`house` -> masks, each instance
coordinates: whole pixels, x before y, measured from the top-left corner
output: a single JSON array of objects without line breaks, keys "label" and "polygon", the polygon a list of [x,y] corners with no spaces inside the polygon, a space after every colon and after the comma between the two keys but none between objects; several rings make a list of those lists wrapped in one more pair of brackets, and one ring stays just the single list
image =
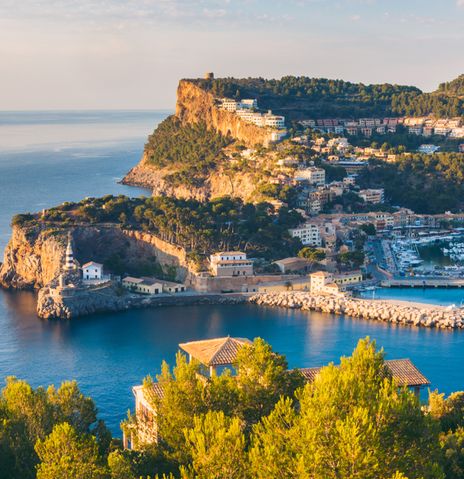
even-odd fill
[{"label": "house", "polygon": [[99,263],[93,262],[95,261],[91,261],[86,263],[82,266],[83,278],[84,281],[91,280],[102,280],[103,278],[103,265]]},{"label": "house", "polygon": [[[252,344],[248,338],[235,338],[225,337],[183,343],[179,344],[180,349],[188,354],[189,361],[197,361],[200,365],[198,377],[203,384],[207,384],[210,378],[221,373],[226,369],[230,370],[232,374],[236,373],[234,366],[239,352],[244,346]],[[130,447],[134,449],[150,444],[157,443],[159,439],[157,427],[157,412],[153,399],[163,399],[164,393],[163,387],[157,382],[153,382],[149,386],[137,385],[132,388],[135,399],[135,423],[131,426],[130,435],[130,443],[127,436],[128,430],[124,429],[123,442],[125,448]],[[385,360],[385,372],[392,377],[400,388],[404,387],[413,388],[417,395],[421,388],[430,385],[429,381],[414,365],[409,359]],[[310,368],[297,368],[306,382],[314,382],[321,371],[322,367],[312,367]]]},{"label": "house", "polygon": [[168,281],[162,281],[162,288],[163,292],[168,293],[174,294],[175,293],[184,292],[186,288],[185,289],[185,284]]},{"label": "house", "polygon": [[341,295],[348,287],[363,281],[362,273],[358,271],[354,271],[346,273],[334,274],[323,271],[318,271],[310,275],[311,279],[311,294],[328,294]]},{"label": "house", "polygon": [[[421,388],[425,387],[430,385],[430,381],[423,375],[409,359],[398,359],[396,360],[385,360],[384,363],[388,374],[395,380],[398,387],[403,388],[403,387],[412,388],[418,397]],[[299,370],[307,382],[312,382],[316,379],[322,368],[323,367],[314,367],[310,368],[301,368]]]},{"label": "house", "polygon": [[279,260],[273,262],[279,267],[280,271],[284,274],[291,272],[306,272],[309,267],[309,263],[306,259],[298,257],[290,257]]},{"label": "house", "polygon": [[162,283],[157,280],[149,278],[137,278],[128,276],[122,279],[122,286],[130,291],[142,294],[150,295],[154,295],[159,294],[163,292],[163,287]]},{"label": "house", "polygon": [[235,252],[219,252],[210,256],[210,267],[211,271],[214,276],[253,276],[253,261],[248,259],[246,253],[240,252]]},{"label": "house", "polygon": [[420,153],[428,154],[432,154],[436,152],[440,149],[440,146],[438,146],[431,144],[423,144],[419,146],[418,151]]},{"label": "house", "polygon": [[[227,337],[188,342],[179,344],[179,348],[188,354],[189,362],[194,360],[200,363],[200,372],[202,380],[206,381],[213,376],[222,373],[224,369],[228,369],[233,373],[235,372],[234,365],[236,361],[239,350],[246,344],[251,344],[251,340],[244,338],[235,338],[228,336]],[[151,396],[162,400],[163,394],[163,388],[159,383],[155,382],[150,386],[152,390],[148,391],[141,385],[134,386],[132,389],[135,399],[136,428],[131,432],[130,445],[132,449],[142,445],[155,443],[159,440],[156,422],[157,413],[152,401],[149,400]],[[123,441],[125,447],[129,447],[129,442],[125,431]],[[135,435],[137,438],[137,444],[134,440]]]}]

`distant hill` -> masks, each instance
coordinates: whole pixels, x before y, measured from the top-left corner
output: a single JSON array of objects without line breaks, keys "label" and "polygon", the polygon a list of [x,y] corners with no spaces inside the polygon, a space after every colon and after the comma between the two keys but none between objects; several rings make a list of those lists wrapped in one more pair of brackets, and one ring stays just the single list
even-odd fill
[{"label": "distant hill", "polygon": [[464,97],[464,73],[455,79],[449,82],[441,83],[437,89],[436,93],[442,93],[448,96]]},{"label": "distant hill", "polygon": [[264,109],[271,109],[276,113],[285,115],[290,121],[305,118],[341,117],[352,118],[375,116],[397,116],[401,115],[420,116],[430,114],[441,117],[464,116],[464,100],[457,96],[463,88],[464,75],[449,83],[442,84],[435,93],[423,93],[418,87],[387,84],[368,85],[321,78],[287,76],[280,79],[249,78],[243,79],[227,78],[190,80],[214,95],[220,97],[242,98],[251,97],[258,99],[260,107]]}]

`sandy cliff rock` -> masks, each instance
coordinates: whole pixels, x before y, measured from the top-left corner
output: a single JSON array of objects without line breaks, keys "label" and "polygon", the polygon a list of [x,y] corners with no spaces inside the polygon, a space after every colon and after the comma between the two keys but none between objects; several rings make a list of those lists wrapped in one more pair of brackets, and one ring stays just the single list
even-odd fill
[{"label": "sandy cliff rock", "polygon": [[0,269],[0,285],[10,288],[21,289],[26,289],[39,288],[50,282],[59,272],[65,250],[66,243],[63,237],[52,235],[44,231],[38,231],[28,230],[17,226],[13,226],[11,238],[5,250],[4,257],[4,261]]}]

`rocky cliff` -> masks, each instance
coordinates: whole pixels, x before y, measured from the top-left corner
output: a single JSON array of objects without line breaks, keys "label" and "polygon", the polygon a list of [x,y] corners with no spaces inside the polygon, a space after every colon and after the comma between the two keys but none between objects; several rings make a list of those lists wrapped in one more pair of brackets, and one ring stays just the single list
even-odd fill
[{"label": "rocky cliff", "polygon": [[[152,189],[154,195],[169,195],[181,198],[193,198],[203,201],[212,198],[226,195],[237,196],[246,201],[253,201],[253,196],[256,186],[256,182],[251,172],[231,172],[220,166],[211,171],[200,186],[172,185],[172,182],[166,181],[166,177],[174,172],[171,168],[161,168],[150,163],[151,151],[147,148],[143,154],[140,163],[130,170],[123,180],[125,184],[147,187]],[[266,144],[270,141],[270,131],[245,122],[233,113],[218,108],[213,95],[188,80],[181,80],[177,92],[176,117],[184,124],[204,123],[209,128],[233,138],[250,147]]]},{"label": "rocky cliff", "polygon": [[164,195],[173,196],[179,198],[191,198],[203,201],[213,198],[228,195],[241,198],[245,201],[252,202],[254,198],[254,194],[256,187],[256,183],[252,174],[248,173],[233,173],[227,172],[221,167],[211,172],[201,186],[173,186],[168,182],[164,178],[173,171],[167,169],[157,168],[149,163],[149,152],[144,152],[140,163],[130,170],[123,180],[124,184],[151,188],[154,196],[159,195]]},{"label": "rocky cliff", "polygon": [[47,285],[58,276],[63,261],[68,234],[70,232],[73,239],[75,258],[82,264],[90,260],[95,260],[118,270],[132,273],[168,275],[178,280],[184,280],[189,270],[185,251],[160,239],[153,235],[139,231],[123,230],[113,225],[85,226],[52,228],[30,227],[26,228],[17,226],[13,227],[12,235],[5,251],[4,261],[0,269],[0,285],[7,288],[24,289],[41,288]]},{"label": "rocky cliff", "polygon": [[258,127],[244,121],[234,113],[217,108],[214,96],[197,85],[187,80],[180,80],[177,92],[176,115],[182,122],[190,123],[205,122],[210,127],[220,132],[224,135],[230,135],[250,147],[258,145],[267,144],[270,139],[270,131],[266,129]]}]

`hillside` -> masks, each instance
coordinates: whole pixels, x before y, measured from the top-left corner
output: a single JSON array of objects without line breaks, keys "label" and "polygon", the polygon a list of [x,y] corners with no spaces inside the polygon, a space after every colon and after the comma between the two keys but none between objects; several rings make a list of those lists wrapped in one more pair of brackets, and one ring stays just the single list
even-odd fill
[{"label": "hillside", "polygon": [[[433,93],[424,93],[416,87],[386,84],[376,85],[357,84],[343,81],[290,76],[277,80],[268,80],[261,78],[236,79],[232,78],[180,80],[177,92],[176,113],[163,121],[148,139],[141,161],[124,178],[123,183],[150,187],[155,195],[166,195],[203,201],[227,195],[254,202],[273,199],[288,200],[271,180],[282,174],[293,174],[277,166],[277,162],[287,155],[295,156],[294,148],[287,148],[285,142],[277,147],[272,141],[273,130],[249,123],[233,112],[218,107],[218,98],[256,98],[261,109],[285,116],[288,128],[296,128],[294,120],[325,117],[352,118],[379,116],[420,115],[431,114],[442,117],[456,117],[464,114],[464,100],[453,94],[460,92],[462,77],[442,85]],[[305,161],[314,160],[309,151],[303,155]],[[254,149],[253,158],[243,153],[248,149]]]}]

